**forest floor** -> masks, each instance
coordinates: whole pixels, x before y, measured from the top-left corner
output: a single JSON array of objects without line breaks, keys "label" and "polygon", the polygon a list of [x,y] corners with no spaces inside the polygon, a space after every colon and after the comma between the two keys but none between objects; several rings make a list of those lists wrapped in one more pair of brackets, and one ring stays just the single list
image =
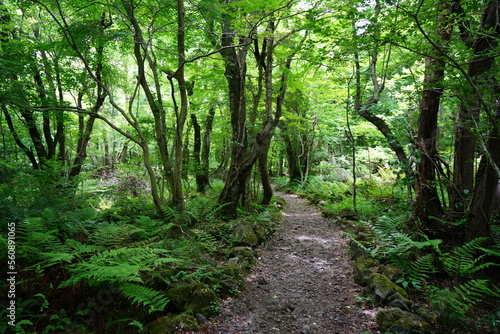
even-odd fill
[{"label": "forest floor", "polygon": [[244,334],[255,333],[263,334],[282,333],[327,333],[352,334],[376,332],[373,314],[370,310],[365,310],[355,302],[355,296],[361,295],[360,288],[354,283],[352,275],[352,264],[348,252],[348,240],[330,220],[323,218],[318,210],[296,195],[279,193],[287,202],[283,219],[276,232],[264,247],[260,248],[257,264],[246,278],[247,288],[238,297],[225,300],[222,305],[220,314],[211,320],[202,328],[201,333],[227,334],[232,333]]}]

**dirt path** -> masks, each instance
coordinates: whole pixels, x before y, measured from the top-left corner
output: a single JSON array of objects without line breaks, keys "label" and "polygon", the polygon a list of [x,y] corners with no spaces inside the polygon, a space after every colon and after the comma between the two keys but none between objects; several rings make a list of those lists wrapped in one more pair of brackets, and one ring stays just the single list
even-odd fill
[{"label": "dirt path", "polygon": [[265,334],[276,333],[335,333],[344,334],[368,332],[368,327],[372,325],[372,320],[357,307],[354,301],[354,295],[360,295],[359,289],[354,283],[352,277],[352,266],[349,260],[347,248],[348,240],[344,237],[339,229],[321,216],[318,210],[296,195],[278,194],[284,197],[287,203],[283,221],[272,239],[259,252],[258,263],[247,278],[248,290],[243,292],[238,298],[226,300],[223,304],[220,315],[211,321],[207,333],[236,333],[240,334],[253,333]]}]

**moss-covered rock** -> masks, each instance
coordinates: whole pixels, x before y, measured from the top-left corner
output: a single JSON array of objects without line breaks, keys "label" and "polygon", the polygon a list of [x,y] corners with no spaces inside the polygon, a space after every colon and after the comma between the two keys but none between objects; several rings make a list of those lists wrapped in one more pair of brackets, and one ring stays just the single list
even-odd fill
[{"label": "moss-covered rock", "polygon": [[194,331],[196,332],[200,330],[199,325],[197,320],[193,315],[185,313],[182,313],[182,314],[175,316],[173,319],[176,324],[176,327],[181,330],[186,331]]},{"label": "moss-covered rock", "polygon": [[286,201],[283,197],[279,196],[273,196],[272,202],[279,211],[284,211],[286,207]]},{"label": "moss-covered rock", "polygon": [[270,237],[271,231],[268,225],[267,227],[266,224],[256,224],[253,229],[256,236],[257,236],[258,244],[262,244],[263,243]]},{"label": "moss-covered rock", "polygon": [[355,240],[351,240],[349,246],[350,248],[351,258],[356,259],[360,257],[365,256],[369,257],[369,251],[367,251],[368,248],[369,250],[371,245],[370,241],[364,240],[363,241],[361,236],[365,235],[363,234],[361,235],[356,235]]},{"label": "moss-covered rock", "polygon": [[238,266],[240,268],[240,272],[247,273],[252,267],[255,263],[257,255],[256,256],[256,251],[249,247],[239,246],[240,247],[235,247],[231,249],[228,253],[229,261],[230,264]]},{"label": "moss-covered rock", "polygon": [[233,232],[233,239],[236,245],[251,246],[255,246],[259,244],[259,240],[253,228],[252,224],[244,222],[240,222]]},{"label": "moss-covered rock", "polygon": [[410,311],[412,304],[410,300],[406,298],[398,292],[387,298],[386,304],[391,307],[397,307],[403,310]]},{"label": "moss-covered rock", "polygon": [[177,332],[177,328],[175,323],[173,319],[172,318],[168,316],[164,316],[145,326],[142,331],[141,333],[144,334],[173,334]]},{"label": "moss-covered rock", "polygon": [[213,316],[219,313],[220,308],[220,304],[216,295],[214,291],[210,289],[204,288],[195,290],[192,296],[191,303],[186,306],[186,309],[193,312],[193,314],[201,314],[208,318]]},{"label": "moss-covered rock", "polygon": [[254,264],[256,259],[257,255],[256,251],[250,247],[242,246],[232,248],[228,253],[228,257],[230,258],[237,257],[244,259],[248,262]]},{"label": "moss-covered rock", "polygon": [[223,280],[219,281],[218,285],[219,285],[218,293],[222,296],[235,296],[239,294],[242,289],[243,291],[246,287],[244,283],[244,281],[241,276],[237,276],[233,277],[228,277]]},{"label": "moss-covered rock", "polygon": [[338,213],[338,215],[339,217],[350,220],[359,220],[359,215],[351,208],[346,208],[348,207],[344,208]]},{"label": "moss-covered rock", "polygon": [[178,310],[184,311],[188,311],[193,314],[199,313],[206,317],[210,317],[217,314],[220,306],[215,292],[207,288],[202,283],[188,283],[190,284],[185,284],[169,289],[166,294]]},{"label": "moss-covered rock", "polygon": [[380,268],[379,273],[380,273],[386,276],[392,281],[396,281],[399,279],[404,277],[404,273],[402,269],[396,265],[392,264],[387,264]]},{"label": "moss-covered rock", "polygon": [[392,328],[393,330],[398,329],[402,333],[406,333],[401,329],[408,329],[412,331],[427,332],[430,330],[430,325],[417,315],[394,307],[388,307],[390,308],[385,308],[379,311],[376,316],[376,323],[380,328],[382,332],[388,331]]},{"label": "moss-covered rock", "polygon": [[378,273],[374,273],[370,276],[368,285],[364,288],[363,293],[364,296],[369,298],[377,305],[387,305],[387,301],[389,297],[397,293],[399,293],[403,298],[408,299],[408,295],[405,290],[393,282],[386,276]]},{"label": "moss-covered rock", "polygon": [[162,317],[151,323],[145,326],[141,333],[144,334],[173,334],[177,333],[181,330],[186,331],[199,331],[199,326],[197,320],[193,316],[189,314],[184,313],[174,317],[166,316]]},{"label": "moss-covered rock", "polygon": [[411,329],[400,326],[400,325],[395,324],[390,327],[389,327],[385,333],[386,334],[412,334],[413,331]]},{"label": "moss-covered rock", "polygon": [[369,283],[369,279],[374,272],[374,271],[370,269],[379,265],[378,261],[368,256],[359,256],[355,261],[353,271],[355,284],[356,283],[361,286],[365,286]]}]

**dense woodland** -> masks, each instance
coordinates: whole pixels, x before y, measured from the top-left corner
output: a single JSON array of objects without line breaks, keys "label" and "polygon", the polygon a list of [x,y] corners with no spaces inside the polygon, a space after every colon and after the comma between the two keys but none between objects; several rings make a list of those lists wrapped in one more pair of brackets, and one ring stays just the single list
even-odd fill
[{"label": "dense woodland", "polygon": [[[399,265],[405,274],[397,283],[409,289],[434,318],[434,333],[471,332],[474,325],[483,332],[500,332],[500,293],[496,271],[500,262],[500,93],[499,76],[500,0],[397,0],[393,1],[245,0],[0,0],[0,195],[2,262],[7,263],[8,225],[16,223],[16,328],[0,322],[0,332],[35,333],[135,333],[167,312],[196,328],[194,315],[200,313],[207,317],[217,313],[219,298],[234,295],[244,288],[242,278],[250,263],[229,266],[227,259],[236,246],[244,245],[245,225],[261,232],[257,244],[271,234],[282,204],[273,194],[274,187],[306,196],[333,217],[349,209],[370,236],[371,244],[357,242],[376,258]],[[181,282],[203,287],[211,303],[201,311],[179,307],[172,290]],[[2,306],[1,317],[7,319],[8,311]],[[1,287],[2,297],[7,295],[8,285]]]}]

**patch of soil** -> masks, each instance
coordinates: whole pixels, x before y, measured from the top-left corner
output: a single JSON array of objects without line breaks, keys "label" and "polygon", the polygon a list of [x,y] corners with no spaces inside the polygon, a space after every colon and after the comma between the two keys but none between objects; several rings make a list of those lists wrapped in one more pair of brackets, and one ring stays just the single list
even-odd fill
[{"label": "patch of soil", "polygon": [[352,276],[352,265],[348,253],[348,240],[338,228],[327,219],[323,218],[318,210],[296,195],[279,193],[287,202],[282,223],[268,244],[259,250],[259,259],[251,274],[246,277],[248,289],[234,299],[228,299],[223,302],[220,314],[203,327],[201,333],[239,334],[260,333],[329,333],[350,334],[368,332],[375,329],[373,316],[355,303],[354,296],[361,295],[360,288],[354,284]]}]

